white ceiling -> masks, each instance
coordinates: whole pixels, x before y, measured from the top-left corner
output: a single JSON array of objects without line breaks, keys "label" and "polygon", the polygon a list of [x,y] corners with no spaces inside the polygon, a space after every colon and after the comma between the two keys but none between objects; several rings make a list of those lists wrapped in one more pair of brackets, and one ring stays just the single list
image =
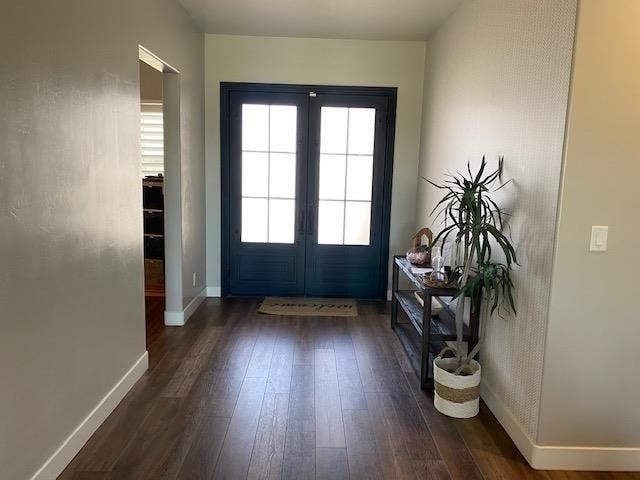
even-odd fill
[{"label": "white ceiling", "polygon": [[435,27],[455,9],[462,0],[179,0],[205,32],[224,34],[302,37],[354,39],[414,40],[424,40]]}]

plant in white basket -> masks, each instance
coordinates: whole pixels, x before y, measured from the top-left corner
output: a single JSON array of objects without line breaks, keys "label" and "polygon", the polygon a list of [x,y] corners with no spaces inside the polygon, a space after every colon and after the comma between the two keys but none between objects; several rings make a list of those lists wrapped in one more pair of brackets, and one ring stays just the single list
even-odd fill
[{"label": "plant in white basket", "polygon": [[[475,359],[484,342],[487,322],[491,314],[502,308],[516,312],[511,275],[512,269],[517,263],[515,250],[508,235],[504,233],[506,213],[493,198],[493,194],[510,182],[502,180],[503,158],[499,157],[498,168],[485,174],[487,164],[483,156],[479,170],[473,173],[468,163],[466,172],[448,176],[444,183],[427,182],[446,193],[430,214],[443,219],[444,226],[432,243],[445,245],[450,238],[453,242],[451,246],[452,259],[456,266],[452,274],[459,285],[455,318],[456,336],[456,347],[444,349],[434,361],[435,405],[440,412],[454,417],[465,418],[478,414],[481,371],[480,365]],[[480,309],[479,340],[476,346],[470,351],[463,350],[463,332],[465,305],[468,300],[472,302],[471,309]],[[446,351],[453,352],[454,358],[444,358]],[[478,300],[482,305],[475,305]]]}]

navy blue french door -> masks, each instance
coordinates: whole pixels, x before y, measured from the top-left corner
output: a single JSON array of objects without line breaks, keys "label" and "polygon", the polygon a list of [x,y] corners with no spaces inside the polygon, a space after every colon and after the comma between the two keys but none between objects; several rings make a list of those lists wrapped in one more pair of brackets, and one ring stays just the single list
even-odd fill
[{"label": "navy blue french door", "polygon": [[306,255],[305,294],[312,296],[344,296],[358,298],[378,298],[381,294],[380,284],[387,272],[381,261],[383,250],[383,206],[384,202],[387,105],[387,99],[379,96],[316,93],[310,100],[309,156],[308,161],[307,207],[309,216],[306,243]]},{"label": "navy blue french door", "polygon": [[223,264],[223,295],[248,295],[327,296],[365,298],[382,298],[386,297],[388,254],[389,223],[396,89],[363,87],[327,87],[226,83],[221,85],[221,117]]},{"label": "navy blue french door", "polygon": [[229,206],[229,293],[236,295],[304,295],[305,255],[306,178],[308,115],[308,97],[301,93],[246,91],[233,91],[229,96],[229,169],[229,196],[223,199]]}]

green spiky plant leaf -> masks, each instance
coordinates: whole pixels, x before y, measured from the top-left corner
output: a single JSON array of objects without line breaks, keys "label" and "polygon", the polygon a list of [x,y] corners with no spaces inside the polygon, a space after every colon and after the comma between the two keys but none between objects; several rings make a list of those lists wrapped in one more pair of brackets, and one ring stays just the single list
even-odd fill
[{"label": "green spiky plant leaf", "polygon": [[[505,221],[508,215],[491,196],[504,187],[511,181],[502,181],[503,157],[499,157],[497,169],[487,173],[487,162],[483,155],[479,170],[474,173],[469,162],[466,172],[448,176],[441,184],[425,179],[429,184],[444,192],[443,196],[430,213],[441,219],[444,228],[434,237],[433,245],[440,243],[443,247],[449,242],[453,242],[452,252],[459,252],[460,265],[456,272],[460,287],[457,296],[459,304],[456,309],[456,353],[459,370],[476,356],[484,339],[485,325],[489,315],[502,308],[516,313],[516,305],[514,297],[514,284],[510,276],[517,261],[516,252],[508,234],[505,233]],[[479,309],[478,301],[484,302],[484,313],[481,317],[480,340],[474,349],[465,356],[462,355],[464,305],[468,297],[472,300],[472,309]]]}]

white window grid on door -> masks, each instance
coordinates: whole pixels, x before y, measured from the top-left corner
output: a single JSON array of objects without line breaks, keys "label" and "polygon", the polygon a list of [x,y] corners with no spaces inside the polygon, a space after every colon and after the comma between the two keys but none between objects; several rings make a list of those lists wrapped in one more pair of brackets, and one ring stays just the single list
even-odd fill
[{"label": "white window grid on door", "polygon": [[373,162],[375,131],[375,108],[339,107],[321,107],[321,128],[318,209],[318,243],[332,245],[370,245],[370,237],[373,175]]},{"label": "white window grid on door", "polygon": [[296,171],[296,136],[297,106],[253,104],[243,104],[242,109],[242,212],[241,241],[247,243],[285,243],[290,244],[294,242]]}]

